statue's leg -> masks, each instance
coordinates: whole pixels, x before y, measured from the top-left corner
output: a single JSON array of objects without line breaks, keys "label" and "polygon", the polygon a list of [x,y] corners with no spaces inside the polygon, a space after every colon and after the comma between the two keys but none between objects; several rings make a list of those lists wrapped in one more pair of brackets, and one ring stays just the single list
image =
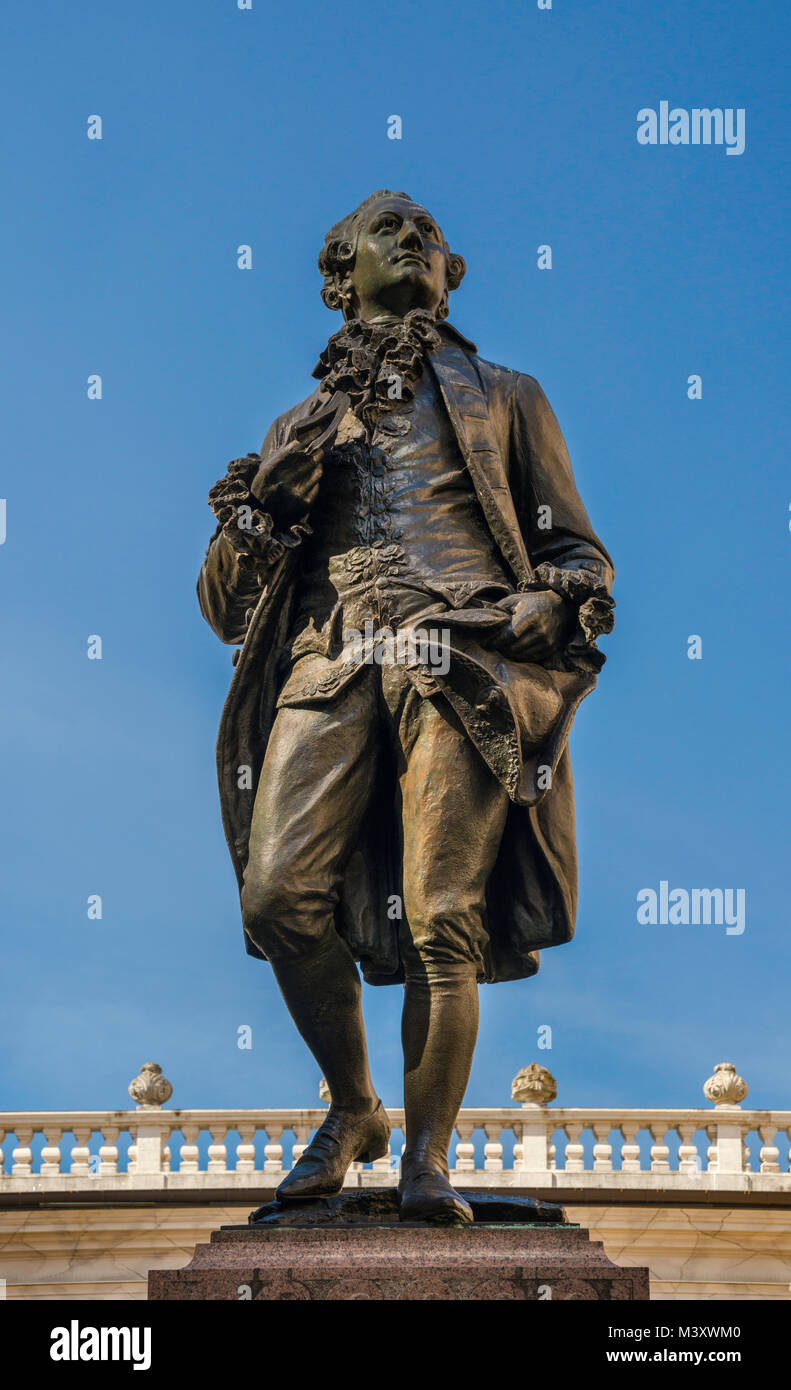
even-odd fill
[{"label": "statue's leg", "polygon": [[448,1177],[448,1148],[469,1077],[478,1026],[478,981],[483,974],[485,890],[496,859],[507,815],[508,797],[444,701],[423,701],[404,749],[405,765],[400,779],[404,849],[404,927],[401,946],[407,976],[402,1027],[405,1065],[406,1148],[402,1164],[401,1219],[471,1219],[470,1207],[451,1189]]},{"label": "statue's leg", "polygon": [[375,783],[379,722],[369,680],[358,681],[334,703],[313,708],[280,709],[273,725],[256,797],[242,901],[245,929],[270,961],[291,1016],[327,1080],[333,1102],[327,1120],[279,1191],[282,1197],[308,1197],[339,1190],[349,1164],[362,1156],[381,1157],[387,1150],[389,1127],[370,1078],[361,1006],[361,982],[353,957],[334,926],[340,881]]}]

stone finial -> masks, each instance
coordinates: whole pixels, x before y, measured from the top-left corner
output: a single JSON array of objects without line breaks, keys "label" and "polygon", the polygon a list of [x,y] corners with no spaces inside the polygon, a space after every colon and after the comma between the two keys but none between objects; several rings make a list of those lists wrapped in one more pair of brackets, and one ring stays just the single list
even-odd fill
[{"label": "stone finial", "polygon": [[738,1106],[748,1093],[748,1085],[736,1072],[735,1066],[731,1063],[719,1063],[714,1066],[714,1075],[709,1078],[703,1086],[704,1095],[717,1107],[723,1106],[732,1107]]},{"label": "stone finial", "polygon": [[557,1096],[557,1084],[555,1079],[545,1067],[533,1062],[518,1072],[512,1083],[512,1098],[524,1105],[546,1105]]},{"label": "stone finial", "polygon": [[331,1095],[330,1090],[325,1078],[322,1077],[319,1084],[319,1097],[321,1101],[328,1105],[331,1105]]},{"label": "stone finial", "polygon": [[170,1098],[173,1089],[171,1083],[163,1076],[161,1067],[155,1063],[144,1063],[141,1068],[139,1075],[133,1079],[128,1088],[129,1094],[141,1107],[160,1107]]}]

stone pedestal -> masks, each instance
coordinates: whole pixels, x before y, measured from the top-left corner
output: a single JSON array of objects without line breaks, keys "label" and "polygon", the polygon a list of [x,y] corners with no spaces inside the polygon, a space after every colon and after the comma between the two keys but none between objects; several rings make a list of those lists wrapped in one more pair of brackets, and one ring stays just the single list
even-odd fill
[{"label": "stone pedestal", "polygon": [[584,1229],[552,1219],[561,1209],[518,1199],[486,1203],[484,1194],[464,1194],[476,1213],[475,1224],[462,1226],[399,1223],[395,1217],[395,1193],[368,1193],[362,1211],[351,1196],[283,1209],[273,1203],[254,1214],[258,1221],[245,1227],[225,1227],[213,1233],[210,1244],[197,1246],[190,1264],[181,1270],[150,1272],[149,1300],[591,1300],[648,1300],[648,1270],[616,1267]]}]

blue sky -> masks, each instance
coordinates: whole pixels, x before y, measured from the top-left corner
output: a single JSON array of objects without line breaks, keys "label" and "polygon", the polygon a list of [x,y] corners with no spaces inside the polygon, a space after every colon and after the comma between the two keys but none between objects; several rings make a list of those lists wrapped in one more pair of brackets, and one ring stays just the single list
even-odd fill
[{"label": "blue sky", "polygon": [[[413,3],[236,7],[235,0],[123,4],[8,0],[3,90],[2,227],[5,544],[0,549],[4,665],[2,739],[3,1108],[123,1107],[128,1083],[144,1060],[160,1061],[181,1106],[311,1105],[319,1075],[281,1005],[269,968],[244,955],[235,885],[220,826],[212,750],[231,659],[199,616],[193,585],[212,526],[205,494],[231,458],[259,446],[271,419],[311,390],[310,368],[338,320],[321,305],[315,259],[325,229],[376,187],[403,188],[430,207],[469,267],[450,314],[486,358],[536,375],[561,419],[586,505],[616,564],[617,624],[597,693],[582,707],[572,739],[582,884],[576,940],[544,955],[538,979],[482,989],[482,1027],[467,1103],[508,1104],[512,1075],[532,1059],[551,1067],[565,1105],[697,1105],[713,1063],[732,1059],[751,1085],[749,1104],[789,1107],[788,580],[791,551],[787,408],[788,20],[773,0],[636,3]],[[747,148],[638,146],[636,112],[666,99],[674,106],[745,107]],[[674,887],[745,888],[747,929],[637,925],[636,893],[665,879]],[[375,1080],[386,1102],[400,1104],[399,989],[364,992]],[[253,246],[253,270],[236,269],[236,246]],[[537,246],[552,245],[553,270],[537,270]],[[102,375],[103,400],[88,400],[87,377]],[[86,659],[89,635],[102,636],[103,660]],[[85,136],[91,114],[103,117],[102,142]],[[702,636],[703,660],[687,659],[689,635]],[[237,1028],[252,1025],[253,1049],[238,1050]],[[389,115],[402,116],[403,139],[386,138]],[[553,1050],[538,1050],[537,1028],[550,1024]],[[104,917],[88,920],[87,897],[99,893]],[[687,399],[690,374],[702,376],[702,400]]]}]

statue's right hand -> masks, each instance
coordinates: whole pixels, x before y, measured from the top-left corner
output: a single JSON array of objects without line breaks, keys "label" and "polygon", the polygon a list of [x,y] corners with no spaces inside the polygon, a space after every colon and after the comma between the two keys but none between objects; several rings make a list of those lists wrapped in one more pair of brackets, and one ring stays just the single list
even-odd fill
[{"label": "statue's right hand", "polygon": [[252,493],[262,501],[269,498],[274,489],[281,496],[289,492],[309,506],[315,499],[321,478],[324,449],[335,436],[349,403],[344,393],[336,392],[325,401],[321,401],[313,412],[292,422],[284,444],[267,460],[263,462],[251,484]]},{"label": "statue's right hand", "polygon": [[268,509],[281,505],[289,498],[296,500],[309,507],[315,499],[322,475],[322,456],[306,452],[295,442],[291,442],[262,463],[250,485],[251,492]]}]

